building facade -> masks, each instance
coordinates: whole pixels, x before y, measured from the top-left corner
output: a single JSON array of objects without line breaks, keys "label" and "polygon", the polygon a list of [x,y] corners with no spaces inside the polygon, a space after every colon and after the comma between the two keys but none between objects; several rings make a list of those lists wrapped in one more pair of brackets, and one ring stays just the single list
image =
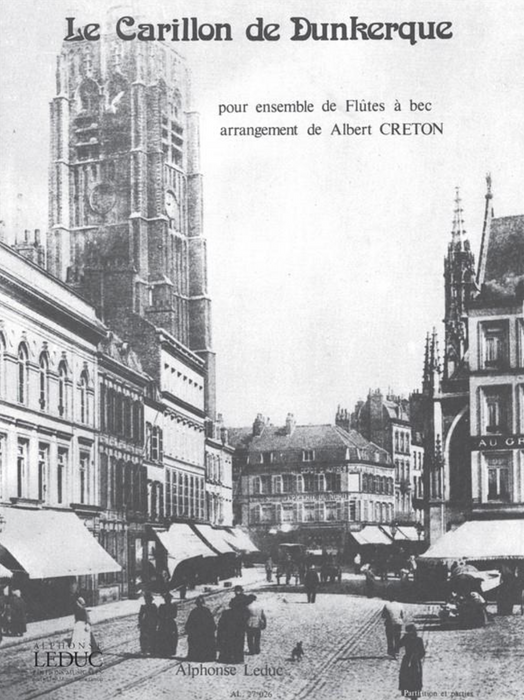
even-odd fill
[{"label": "building facade", "polygon": [[394,512],[394,467],[387,452],[352,430],[348,432],[334,425],[297,425],[292,414],[288,414],[285,426],[277,427],[270,425],[259,413],[252,428],[230,430],[230,441],[235,447],[234,464],[235,518],[260,537],[268,533],[296,531],[298,539],[305,543],[342,548],[351,529],[359,530],[366,523],[391,523]]},{"label": "building facade", "polygon": [[451,242],[445,264],[445,286],[446,302],[444,363],[440,366],[434,336],[426,353],[425,383],[422,392],[426,400],[427,456],[425,474],[428,490],[429,535],[433,542],[466,520],[516,518],[524,516],[522,399],[524,395],[523,316],[523,267],[524,216],[494,217],[492,202],[491,180],[488,176],[481,249],[477,270],[464,231],[460,201],[457,196]]},{"label": "building facade", "polygon": [[422,479],[423,449],[420,438],[412,424],[412,416],[417,410],[417,404],[411,400],[391,394],[383,395],[380,389],[369,391],[366,401],[358,401],[352,414],[339,407],[336,416],[336,424],[345,429],[353,429],[388,452],[395,467],[395,509],[394,520],[399,523],[408,524],[419,523],[424,519],[420,501],[423,487]]}]

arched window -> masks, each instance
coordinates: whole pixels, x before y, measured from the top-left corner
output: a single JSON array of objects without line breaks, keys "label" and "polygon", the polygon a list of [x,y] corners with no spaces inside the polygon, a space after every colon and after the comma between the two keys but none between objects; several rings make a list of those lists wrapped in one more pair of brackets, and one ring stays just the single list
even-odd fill
[{"label": "arched window", "polygon": [[39,362],[39,403],[41,410],[46,410],[49,406],[49,364],[47,355],[45,352],[40,355]]},{"label": "arched window", "polygon": [[89,423],[89,413],[88,396],[87,392],[88,384],[89,379],[87,370],[84,370],[81,375],[80,380],[80,421],[83,423]]},{"label": "arched window", "polygon": [[63,361],[59,364],[58,373],[58,411],[60,416],[66,416],[67,412],[67,397],[66,393],[67,371],[67,364]]},{"label": "arched window", "polygon": [[28,352],[25,344],[23,343],[19,345],[18,354],[18,381],[17,394],[18,402],[23,404],[27,403],[28,396]]}]

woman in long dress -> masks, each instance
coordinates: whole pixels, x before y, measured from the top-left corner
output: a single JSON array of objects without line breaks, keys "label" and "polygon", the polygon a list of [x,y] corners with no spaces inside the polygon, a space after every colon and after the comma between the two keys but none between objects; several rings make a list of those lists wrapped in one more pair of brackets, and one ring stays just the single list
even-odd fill
[{"label": "woman in long dress", "polygon": [[73,630],[70,646],[73,652],[80,654],[85,654],[89,655],[91,652],[91,625],[85,601],[82,597],[77,597],[74,603],[74,616],[75,620]]},{"label": "woman in long dress", "polygon": [[158,621],[158,612],[157,607],[154,603],[152,594],[147,592],[144,595],[144,604],[140,606],[138,624],[140,632],[140,646],[142,654],[146,655],[154,652],[154,647]]},{"label": "woman in long dress", "polygon": [[406,626],[406,633],[401,639],[399,643],[399,647],[405,647],[405,654],[402,660],[399,675],[399,689],[404,697],[407,690],[410,697],[420,697],[420,693],[422,689],[422,660],[425,655],[425,649],[422,639],[418,637],[416,626],[411,624]]},{"label": "woman in long dress", "polygon": [[216,627],[212,613],[205,605],[204,597],[199,596],[196,600],[196,606],[191,612],[188,617],[185,628],[188,636],[188,651],[187,660],[197,662],[206,662],[215,661],[216,654],[215,631]]},{"label": "woman in long dress", "polygon": [[177,607],[176,603],[172,602],[172,597],[170,593],[164,595],[164,603],[159,606],[158,611],[157,642],[157,653],[161,656],[167,658],[176,655],[178,640],[178,630],[176,621],[177,613]]},{"label": "woman in long dress", "polygon": [[217,632],[217,644],[219,652],[218,661],[222,663],[233,664],[244,662],[244,646],[245,628],[247,616],[246,611],[246,606],[242,601],[239,603],[234,597],[229,604],[229,608],[224,611],[219,620]]}]

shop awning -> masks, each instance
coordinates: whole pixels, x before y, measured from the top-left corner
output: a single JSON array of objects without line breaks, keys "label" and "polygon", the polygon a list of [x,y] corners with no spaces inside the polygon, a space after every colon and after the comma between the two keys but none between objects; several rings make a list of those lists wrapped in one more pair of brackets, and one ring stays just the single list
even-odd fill
[{"label": "shop awning", "polygon": [[100,545],[88,530],[77,515],[71,512],[25,509],[13,507],[0,507],[0,515],[5,520],[0,535],[0,558],[10,555],[32,579],[41,579],[104,573],[120,571],[121,567]]},{"label": "shop awning", "polygon": [[389,545],[392,543],[392,539],[387,535],[377,526],[365,526],[360,532],[351,532],[351,534],[359,545]]},{"label": "shop awning", "polygon": [[224,535],[224,531],[215,529],[210,525],[200,524],[196,524],[192,526],[204,539],[206,544],[208,545],[219,554],[231,554],[235,551],[233,546],[229,544]]},{"label": "shop awning", "polygon": [[413,526],[407,526],[401,525],[394,528],[388,525],[384,526],[380,526],[380,529],[389,537],[396,542],[419,541],[419,539],[417,528]]},{"label": "shop awning", "polygon": [[11,571],[1,564],[0,565],[0,579],[8,579],[12,578],[13,574]]},{"label": "shop awning", "polygon": [[175,523],[170,526],[168,530],[155,530],[155,534],[168,553],[168,567],[171,575],[177,566],[183,561],[197,557],[205,557],[214,556],[217,554],[209,547],[202,540],[191,528],[187,523]]},{"label": "shop awning", "polygon": [[484,560],[507,559],[524,559],[524,520],[508,519],[510,520],[468,521],[455,530],[449,532],[444,535],[419,558],[423,559],[437,559],[453,561],[463,559],[480,561]]},{"label": "shop awning", "polygon": [[229,538],[226,534],[227,541],[237,550],[247,553],[253,553],[261,551],[255,546],[248,534],[239,528],[228,528],[223,531],[229,533]]}]

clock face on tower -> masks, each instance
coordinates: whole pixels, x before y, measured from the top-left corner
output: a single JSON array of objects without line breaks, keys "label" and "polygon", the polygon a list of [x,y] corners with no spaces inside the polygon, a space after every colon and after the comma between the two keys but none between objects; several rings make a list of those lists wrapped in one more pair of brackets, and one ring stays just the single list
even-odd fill
[{"label": "clock face on tower", "polygon": [[116,194],[113,186],[109,183],[98,183],[93,189],[89,199],[92,210],[99,214],[107,214],[112,208],[116,201]]},{"label": "clock face on tower", "polygon": [[170,190],[168,190],[165,195],[165,199],[164,201],[165,207],[165,211],[169,219],[172,223],[176,229],[179,229],[180,221],[180,208],[176,197],[174,193]]}]

